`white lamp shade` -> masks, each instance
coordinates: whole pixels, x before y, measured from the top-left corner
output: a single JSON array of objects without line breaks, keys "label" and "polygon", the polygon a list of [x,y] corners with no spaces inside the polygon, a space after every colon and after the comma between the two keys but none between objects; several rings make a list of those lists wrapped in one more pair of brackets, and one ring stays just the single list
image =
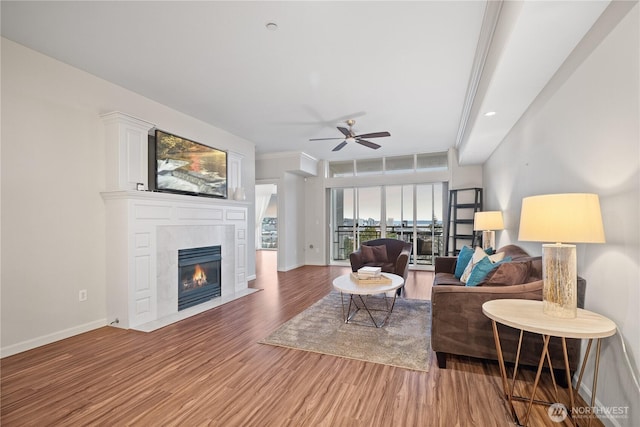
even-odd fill
[{"label": "white lamp shade", "polygon": [[523,241],[578,243],[604,243],[605,239],[599,201],[598,194],[570,193],[568,194],[554,194],[528,197],[523,199],[521,212],[519,234],[518,240]]},{"label": "white lamp shade", "polygon": [[502,213],[501,211],[486,211],[484,212],[476,212],[474,215],[474,230],[480,230],[484,231],[495,230],[503,230],[504,228]]}]

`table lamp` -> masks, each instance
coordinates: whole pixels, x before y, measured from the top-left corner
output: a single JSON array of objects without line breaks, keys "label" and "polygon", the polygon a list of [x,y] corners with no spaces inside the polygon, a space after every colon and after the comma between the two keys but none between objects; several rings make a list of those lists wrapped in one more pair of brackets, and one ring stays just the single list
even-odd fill
[{"label": "table lamp", "polygon": [[553,244],[543,244],[543,312],[553,317],[568,318],[575,318],[577,314],[577,281],[576,248],[575,244],[558,243],[560,242],[583,243],[604,243],[605,239],[598,195],[594,194],[572,193],[570,194],[555,194],[527,197],[522,200],[519,234],[518,239],[522,241],[557,242]]},{"label": "table lamp", "polygon": [[474,215],[474,231],[482,231],[482,249],[495,248],[495,230],[500,230],[504,229],[503,217],[501,211],[487,211],[483,212],[476,212]]}]

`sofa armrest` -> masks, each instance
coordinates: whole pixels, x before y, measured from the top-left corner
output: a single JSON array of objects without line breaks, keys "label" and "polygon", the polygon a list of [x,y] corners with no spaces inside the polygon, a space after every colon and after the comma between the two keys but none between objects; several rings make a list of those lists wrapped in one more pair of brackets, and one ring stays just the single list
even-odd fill
[{"label": "sofa armrest", "polygon": [[435,257],[434,266],[434,274],[441,273],[450,273],[454,275],[457,261],[457,257],[451,256],[439,256]]},{"label": "sofa armrest", "polygon": [[356,250],[358,251],[353,252],[349,255],[351,267],[353,272],[357,272],[357,270],[364,266],[364,262],[363,255],[360,249]]},{"label": "sofa armrest", "polygon": [[409,259],[411,251],[410,249],[403,249],[397,259],[394,270],[396,274],[402,276],[406,281],[409,267]]}]

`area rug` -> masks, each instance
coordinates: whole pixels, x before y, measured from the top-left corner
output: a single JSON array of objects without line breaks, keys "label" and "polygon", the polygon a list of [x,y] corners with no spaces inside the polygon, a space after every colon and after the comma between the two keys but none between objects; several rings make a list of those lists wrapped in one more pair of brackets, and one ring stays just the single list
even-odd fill
[{"label": "area rug", "polygon": [[[431,353],[430,342],[431,308],[429,301],[417,300],[397,299],[392,313],[387,323],[381,328],[374,328],[366,311],[362,308],[352,319],[353,323],[346,324],[343,320],[341,294],[334,291],[295,317],[285,323],[259,343],[320,353],[426,372],[429,368]],[[367,306],[381,309],[385,299],[381,297],[368,297]],[[385,318],[383,312],[372,312],[377,319]],[[345,301],[348,305],[348,295],[344,294]]]}]

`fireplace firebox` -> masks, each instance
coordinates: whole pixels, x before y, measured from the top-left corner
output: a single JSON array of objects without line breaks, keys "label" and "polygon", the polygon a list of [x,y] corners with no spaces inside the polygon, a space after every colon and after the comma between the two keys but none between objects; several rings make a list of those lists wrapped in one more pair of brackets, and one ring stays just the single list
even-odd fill
[{"label": "fireplace firebox", "polygon": [[183,249],[178,250],[178,311],[190,307],[205,302],[221,295],[221,246],[209,246],[206,247]]}]

